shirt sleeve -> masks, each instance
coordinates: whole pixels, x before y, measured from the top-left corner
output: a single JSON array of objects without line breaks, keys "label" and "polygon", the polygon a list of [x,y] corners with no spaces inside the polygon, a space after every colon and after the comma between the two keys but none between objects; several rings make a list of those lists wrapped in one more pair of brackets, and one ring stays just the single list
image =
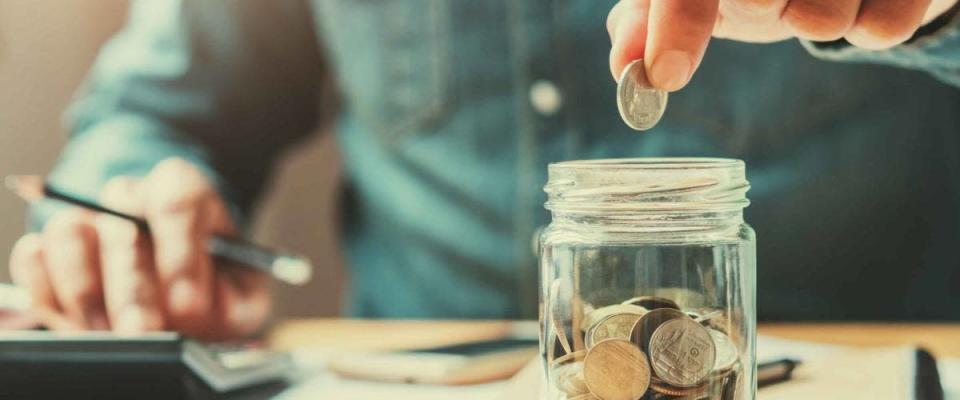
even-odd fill
[{"label": "shirt sleeve", "polygon": [[[256,1],[142,0],[132,3],[126,26],[103,47],[86,81],[65,116],[70,138],[49,178],[51,183],[76,195],[95,199],[103,183],[117,175],[143,176],[160,160],[176,156],[192,161],[202,168],[222,192],[240,226],[244,226],[245,217],[270,174],[273,162],[286,147],[314,131],[319,121],[322,88],[328,73],[314,30],[312,14],[304,1],[286,0]],[[31,228],[38,229],[59,206],[52,202],[40,202],[31,208]]]},{"label": "shirt sleeve", "polygon": [[848,62],[873,62],[928,72],[937,78],[951,85],[960,87],[960,16],[958,16],[958,4],[942,16],[923,27],[907,42],[887,50],[876,51],[854,47],[844,40],[829,42],[800,41],[812,55],[825,60]]}]

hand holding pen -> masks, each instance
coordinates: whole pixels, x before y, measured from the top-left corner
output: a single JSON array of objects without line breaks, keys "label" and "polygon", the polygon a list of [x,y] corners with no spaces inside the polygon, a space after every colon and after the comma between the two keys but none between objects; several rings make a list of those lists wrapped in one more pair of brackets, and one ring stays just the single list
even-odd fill
[{"label": "hand holding pen", "polygon": [[26,234],[14,247],[10,262],[13,278],[18,285],[29,289],[34,310],[49,328],[63,330],[110,330],[127,333],[155,330],[175,330],[198,338],[219,339],[248,335],[259,328],[266,319],[270,306],[267,276],[257,269],[289,282],[301,282],[309,278],[310,266],[302,258],[280,255],[230,237],[235,229],[223,202],[203,173],[190,163],[179,159],[168,159],[158,164],[142,179],[115,177],[104,186],[98,203],[79,200],[45,186],[40,178],[15,180],[17,193],[31,201],[43,195],[81,206],[57,212],[47,223],[42,233]]}]

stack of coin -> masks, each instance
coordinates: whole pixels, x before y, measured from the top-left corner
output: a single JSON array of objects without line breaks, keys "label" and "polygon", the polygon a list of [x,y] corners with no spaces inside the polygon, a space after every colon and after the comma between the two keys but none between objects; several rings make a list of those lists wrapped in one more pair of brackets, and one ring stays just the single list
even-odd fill
[{"label": "stack of coin", "polygon": [[696,312],[685,311],[674,301],[662,297],[644,296],[630,299],[622,303],[600,307],[590,306],[582,319],[584,330],[574,326],[573,332],[583,332],[583,347],[550,361],[551,384],[568,400],[706,399],[723,400],[735,398],[742,367],[737,346],[726,332],[727,319],[723,312],[700,309]]}]

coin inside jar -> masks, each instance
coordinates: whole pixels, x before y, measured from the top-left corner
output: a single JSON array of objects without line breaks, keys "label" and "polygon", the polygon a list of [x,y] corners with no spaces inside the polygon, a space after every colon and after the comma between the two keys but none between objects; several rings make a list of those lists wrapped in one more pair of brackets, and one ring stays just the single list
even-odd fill
[{"label": "coin inside jar", "polygon": [[638,296],[640,297],[635,297],[623,302],[622,304],[627,304],[639,306],[651,311],[656,309],[665,308],[669,308],[677,310],[681,310],[678,304],[672,300],[660,297],[652,296]]},{"label": "coin inside jar", "polygon": [[716,330],[707,328],[714,343],[716,351],[716,357],[713,369],[714,373],[730,371],[739,359],[737,348],[729,337],[725,334]]},{"label": "coin inside jar", "polygon": [[738,399],[743,391],[744,379],[741,379],[741,367],[737,366],[725,381],[723,391],[721,397],[722,400],[731,400]]},{"label": "coin inside jar", "polygon": [[723,311],[712,311],[705,314],[699,314],[692,312],[687,312],[694,320],[702,325],[707,326],[709,321],[723,316]]},{"label": "coin inside jar", "polygon": [[561,346],[565,353],[571,353],[572,351],[570,343],[566,334],[566,329],[563,323],[563,316],[559,306],[566,303],[557,300],[561,297],[562,280],[556,278],[551,285],[551,295],[553,299],[550,313],[554,331]]},{"label": "coin inside jar", "polygon": [[678,388],[670,386],[662,382],[655,381],[651,381],[650,388],[653,391],[664,395],[676,397],[687,397],[700,398],[700,396],[707,393],[708,389],[708,385],[703,385],[691,388]]},{"label": "coin inside jar", "polygon": [[586,394],[582,394],[567,398],[569,399],[567,400],[598,400],[598,398],[597,397],[590,393],[584,393]]},{"label": "coin inside jar", "polygon": [[620,77],[617,88],[617,99],[618,109],[622,118],[627,125],[636,130],[647,130],[653,128],[659,121],[663,115],[668,101],[668,93],[654,88],[647,77],[643,60],[635,60],[626,66]]},{"label": "coin inside jar", "polygon": [[648,310],[640,306],[625,304],[616,304],[612,305],[606,306],[591,311],[584,316],[584,326],[588,329],[601,321],[613,315],[622,314],[628,314],[641,315],[645,314]]},{"label": "coin inside jar", "polygon": [[554,385],[561,391],[570,396],[574,396],[589,393],[589,389],[587,388],[583,374],[583,362],[579,361],[558,365],[553,370],[552,374]]},{"label": "coin inside jar", "polygon": [[681,318],[689,320],[689,317],[681,311],[670,308],[660,308],[649,312],[643,315],[634,326],[631,332],[631,340],[645,352],[649,354],[649,346],[650,340],[656,329],[662,324],[670,320]]},{"label": "coin inside jar", "polygon": [[628,313],[612,314],[597,322],[588,328],[586,335],[585,344],[588,349],[592,348],[595,344],[608,339],[620,339],[629,340],[634,326],[641,317],[641,314]]},{"label": "coin inside jar", "polygon": [[708,330],[690,318],[678,318],[663,323],[655,331],[649,342],[651,366],[654,372],[659,379],[673,386],[682,387],[692,387],[700,385],[713,369],[716,358],[716,349],[712,338]]},{"label": "coin inside jar", "polygon": [[584,377],[590,392],[601,400],[636,400],[645,394],[649,386],[651,375],[650,367],[645,354],[628,340],[610,339],[598,343],[589,351],[584,361]]},{"label": "coin inside jar", "polygon": [[562,364],[573,361],[579,361],[584,359],[587,353],[586,350],[581,350],[570,353],[564,355],[555,359],[552,365],[554,366]]}]

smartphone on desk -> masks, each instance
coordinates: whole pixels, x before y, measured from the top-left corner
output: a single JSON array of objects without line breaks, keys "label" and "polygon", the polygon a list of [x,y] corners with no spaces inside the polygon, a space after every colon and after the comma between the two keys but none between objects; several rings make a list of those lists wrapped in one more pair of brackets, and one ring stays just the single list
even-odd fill
[{"label": "smartphone on desk", "polygon": [[509,337],[447,346],[404,351],[352,353],[341,354],[331,359],[328,365],[330,371],[346,378],[386,382],[443,385],[464,385],[490,382],[510,378],[538,354],[538,341],[534,338],[519,338]]}]

